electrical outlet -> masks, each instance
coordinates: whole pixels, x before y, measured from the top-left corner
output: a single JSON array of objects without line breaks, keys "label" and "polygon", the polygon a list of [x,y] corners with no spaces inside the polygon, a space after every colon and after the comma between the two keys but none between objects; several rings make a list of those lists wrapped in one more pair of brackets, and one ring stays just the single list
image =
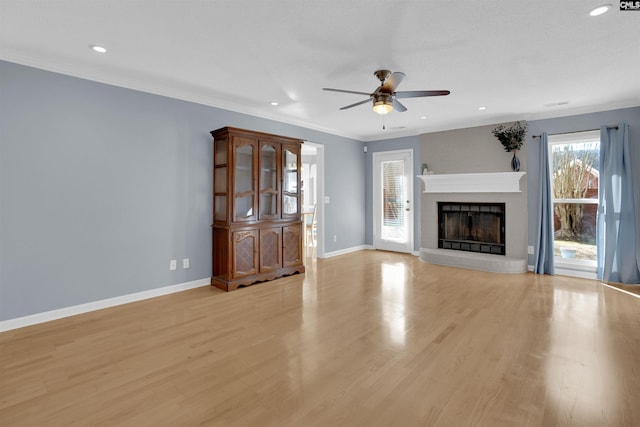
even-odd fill
[{"label": "electrical outlet", "polygon": [[337,242],[337,237],[335,234],[333,237],[333,241],[336,242]]},{"label": "electrical outlet", "polygon": [[534,246],[528,246],[528,254],[533,255],[534,253]]},{"label": "electrical outlet", "polygon": [[189,260],[189,258],[183,258],[182,262],[183,264],[183,269],[188,269],[190,265]]},{"label": "electrical outlet", "polygon": [[324,196],[324,202],[325,204],[329,204],[330,202],[330,197],[328,196]]},{"label": "electrical outlet", "polygon": [[169,269],[172,270],[176,270],[177,266],[177,260],[173,259],[174,260],[170,260],[170,264]]}]

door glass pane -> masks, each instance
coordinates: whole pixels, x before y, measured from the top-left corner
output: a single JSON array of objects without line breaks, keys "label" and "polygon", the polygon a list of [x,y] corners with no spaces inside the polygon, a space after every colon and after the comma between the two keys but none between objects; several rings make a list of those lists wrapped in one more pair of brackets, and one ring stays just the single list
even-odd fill
[{"label": "door glass pane", "polygon": [[289,150],[284,150],[284,191],[291,193],[298,193],[297,184],[298,180],[297,169],[297,155]]},{"label": "door glass pane", "polygon": [[575,140],[557,142],[550,136],[550,154],[552,181],[552,189],[554,201],[554,255],[569,261],[574,259],[596,262],[596,214],[598,207],[599,167],[599,136],[597,132],[591,136],[589,132],[575,134]]},{"label": "door glass pane", "polygon": [[264,145],[261,149],[260,172],[260,217],[264,218],[277,215],[277,179],[276,148],[271,145]]},{"label": "door glass pane", "polygon": [[261,194],[261,202],[260,206],[261,210],[261,215],[262,217],[275,215],[277,213],[276,206],[277,199],[276,194],[267,193],[269,194]]},{"label": "door glass pane", "polygon": [[253,184],[252,180],[253,166],[253,146],[249,145],[244,145],[236,148],[236,175],[235,177],[236,193],[239,193],[253,190],[252,186]]},{"label": "door glass pane", "polygon": [[227,210],[227,201],[226,196],[215,196],[215,208],[214,219],[218,221],[227,221],[227,216],[226,214]]},{"label": "door glass pane", "polygon": [[214,192],[219,193],[226,193],[226,188],[227,184],[226,175],[227,167],[219,167],[215,169],[215,187]]},{"label": "door glass pane", "polygon": [[219,165],[226,164],[227,160],[227,140],[216,140],[215,143],[215,159],[214,164]]},{"label": "door glass pane", "polygon": [[249,195],[244,197],[236,197],[235,210],[235,218],[247,218],[253,216],[253,196]]},{"label": "door glass pane", "polygon": [[276,190],[276,152],[275,147],[269,145],[262,146],[261,161],[261,170],[260,181],[261,189],[269,189]]},{"label": "door glass pane", "polygon": [[297,213],[298,210],[297,203],[298,198],[295,196],[291,196],[286,194],[284,195],[283,196],[283,210],[285,214],[293,214]]},{"label": "door glass pane", "polygon": [[406,215],[406,206],[407,196],[404,192],[405,185],[404,180],[404,162],[399,160],[382,162],[383,197],[382,198],[382,223],[381,238],[385,240],[390,240],[398,242],[406,242],[407,238]]}]

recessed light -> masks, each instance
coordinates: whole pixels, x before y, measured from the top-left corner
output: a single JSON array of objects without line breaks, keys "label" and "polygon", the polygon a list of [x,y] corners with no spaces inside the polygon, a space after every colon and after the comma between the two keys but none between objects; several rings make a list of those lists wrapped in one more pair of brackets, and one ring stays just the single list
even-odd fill
[{"label": "recessed light", "polygon": [[106,53],[107,51],[107,49],[101,46],[97,45],[90,45],[90,48],[94,51],[100,53]]},{"label": "recessed light", "polygon": [[427,119],[427,116],[420,116],[420,119],[425,120],[423,119]]},{"label": "recessed light", "polygon": [[273,101],[269,103],[271,104],[270,105],[274,106],[278,106],[280,104],[277,102]]},{"label": "recessed light", "polygon": [[603,14],[607,12],[611,7],[611,5],[607,4],[603,5],[601,5],[591,10],[589,14],[594,17],[594,16],[598,16]]},{"label": "recessed light", "polygon": [[478,110],[482,111],[487,109],[487,107],[485,106],[481,106],[477,108],[479,109]]}]

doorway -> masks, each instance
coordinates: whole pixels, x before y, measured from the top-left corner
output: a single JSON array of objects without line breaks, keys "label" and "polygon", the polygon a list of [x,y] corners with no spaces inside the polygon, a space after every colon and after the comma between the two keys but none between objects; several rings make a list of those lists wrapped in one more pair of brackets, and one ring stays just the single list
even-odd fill
[{"label": "doorway", "polygon": [[375,249],[409,253],[413,253],[413,150],[398,150],[393,151],[373,153],[373,244]]},{"label": "doorway", "polygon": [[303,226],[304,235],[303,238],[303,254],[306,260],[312,262],[317,258],[324,258],[324,252],[323,231],[324,206],[323,202],[324,198],[324,145],[306,141],[302,146],[302,196]]}]

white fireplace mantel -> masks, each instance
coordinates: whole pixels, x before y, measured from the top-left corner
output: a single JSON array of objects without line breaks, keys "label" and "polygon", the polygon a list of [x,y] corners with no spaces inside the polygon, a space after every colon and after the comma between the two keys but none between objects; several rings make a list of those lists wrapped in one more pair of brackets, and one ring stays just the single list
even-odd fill
[{"label": "white fireplace mantel", "polygon": [[494,173],[478,173],[456,174],[439,174],[417,175],[424,183],[424,193],[492,193],[521,192],[520,185],[520,178],[526,174],[525,172],[498,172]]}]

